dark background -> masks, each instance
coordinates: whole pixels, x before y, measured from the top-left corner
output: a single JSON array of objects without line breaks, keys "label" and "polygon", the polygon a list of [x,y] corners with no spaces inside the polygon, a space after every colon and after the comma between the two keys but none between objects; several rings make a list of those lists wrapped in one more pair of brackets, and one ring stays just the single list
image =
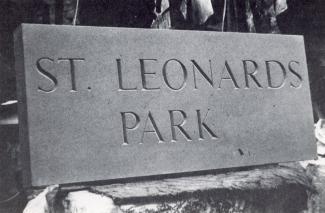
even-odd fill
[{"label": "dark background", "polygon": [[[71,25],[75,11],[76,0],[0,0],[0,104],[10,100],[16,100],[14,60],[13,51],[13,33],[16,27],[21,23],[63,24],[67,24]],[[293,34],[304,35],[305,39],[306,51],[309,70],[312,96],[315,114],[315,121],[320,117],[325,117],[325,22],[325,0],[288,0],[288,9],[277,17],[277,21],[279,29],[282,34]],[[153,11],[155,6],[152,0],[122,0],[118,1],[106,0],[80,0],[80,9],[77,21],[77,25],[106,26],[150,28],[151,24],[155,17]],[[17,153],[19,149],[17,126],[15,122],[12,124],[0,124],[0,213],[20,212],[25,204],[26,200],[24,193],[20,192],[21,188],[19,184],[19,163],[17,160]],[[187,21],[178,19],[174,17],[170,28],[181,29],[218,30],[218,28],[209,28],[206,26],[193,26]],[[0,120],[7,120],[17,115],[16,104],[8,106],[0,106]],[[243,20],[239,20],[238,23],[239,28],[227,28],[226,31],[239,31],[243,32],[247,31]],[[269,33],[268,29],[262,27],[257,29],[257,33]],[[171,5],[179,4],[179,0],[170,0]]]},{"label": "dark background", "polygon": [[[73,18],[76,0],[0,0],[0,104],[11,99],[15,99],[15,78],[13,48],[13,31],[21,22],[30,23],[57,24],[71,24]],[[325,2],[322,0],[288,0],[288,9],[277,17],[277,23],[282,34],[297,34],[305,36],[306,48],[308,62],[311,81],[313,100],[319,104],[323,105],[322,97],[323,83],[319,83],[323,78],[323,67],[325,64]],[[101,26],[132,27],[149,28],[154,18],[152,0],[123,0],[119,1],[103,0],[80,0],[80,9],[78,17],[78,25],[84,25]],[[179,23],[175,19],[172,24],[174,28],[181,28],[187,23],[183,22]],[[269,33],[262,29],[257,32],[265,33]],[[245,31],[245,29],[239,28],[238,31]],[[178,0],[172,0],[176,5]],[[232,28],[227,31],[234,31]]]}]

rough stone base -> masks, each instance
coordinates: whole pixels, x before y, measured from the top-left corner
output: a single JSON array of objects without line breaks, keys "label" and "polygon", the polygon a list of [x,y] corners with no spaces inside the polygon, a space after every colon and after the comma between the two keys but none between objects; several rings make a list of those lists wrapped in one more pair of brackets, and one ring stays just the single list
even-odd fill
[{"label": "rough stone base", "polygon": [[246,212],[253,213],[287,213],[314,212],[315,204],[313,198],[316,192],[311,179],[302,167],[294,166],[264,166],[243,171],[230,171],[222,173],[218,173],[151,180],[146,180],[117,184],[90,186],[50,186],[39,194],[40,191],[33,191],[33,195],[38,195],[30,202],[23,213],[42,213],[47,212],[54,213],[95,213],[126,212],[130,213],[143,212],[199,212],[232,213]]}]

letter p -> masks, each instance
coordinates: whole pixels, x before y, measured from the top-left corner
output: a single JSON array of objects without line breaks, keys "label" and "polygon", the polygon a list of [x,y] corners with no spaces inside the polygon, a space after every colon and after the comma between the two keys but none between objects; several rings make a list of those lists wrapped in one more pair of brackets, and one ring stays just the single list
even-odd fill
[{"label": "letter p", "polygon": [[[124,140],[123,145],[128,145],[129,143],[128,139],[127,138],[127,131],[130,130],[135,130],[139,125],[140,119],[138,115],[136,113],[132,112],[121,112],[122,122],[123,132],[123,136]],[[132,116],[134,121],[128,125],[127,122],[127,120],[132,120],[127,118],[127,114],[129,115],[128,117],[130,117]]]}]

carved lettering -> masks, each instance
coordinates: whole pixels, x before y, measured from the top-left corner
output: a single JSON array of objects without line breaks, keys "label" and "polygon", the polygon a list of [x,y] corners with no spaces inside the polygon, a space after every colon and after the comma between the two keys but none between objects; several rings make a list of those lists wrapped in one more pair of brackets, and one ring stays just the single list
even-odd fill
[{"label": "carved lettering", "polygon": [[137,90],[137,87],[129,88],[127,88],[123,86],[122,73],[121,59],[116,59],[117,66],[117,70],[119,86],[119,90],[124,91],[133,91]]},{"label": "carved lettering", "polygon": [[207,118],[209,112],[209,108],[203,120],[201,119],[201,115],[200,110],[196,110],[197,114],[198,125],[199,135],[199,140],[204,140],[203,128],[204,129],[210,134],[210,135],[212,139],[216,139],[218,138],[217,136],[205,122],[205,121]]},{"label": "carved lettering", "polygon": [[[148,115],[146,119],[144,127],[144,131],[143,131],[140,144],[144,143],[143,142],[144,134],[147,133],[154,133],[157,137],[159,141],[157,142],[159,143],[163,143],[164,141],[164,140],[161,134],[153,117],[150,111],[149,111]],[[153,128],[153,130],[146,130],[147,126],[148,120],[150,121],[151,125]]]},{"label": "carved lettering", "polygon": [[[122,145],[128,145],[129,143],[127,135],[127,130],[134,130],[138,128],[140,122],[140,118],[136,113],[132,112],[121,112],[122,124],[123,135],[124,141]],[[129,126],[128,124],[127,126],[127,121],[126,116],[127,114],[132,115],[132,116],[135,120],[134,124]]]},{"label": "carved lettering", "polygon": [[[250,88],[249,83],[249,77],[254,81],[258,88],[262,88],[262,86],[257,79],[255,75],[257,74],[258,70],[258,65],[255,61],[251,60],[243,60],[244,71],[245,77],[245,82],[246,88]],[[254,66],[253,71],[249,72],[248,63],[252,64]]]},{"label": "carved lettering", "polygon": [[[183,127],[186,122],[186,119],[187,117],[185,112],[181,110],[169,110],[170,120],[171,126],[171,130],[172,138],[171,142],[175,142],[177,141],[176,136],[176,126],[185,137],[188,141],[190,141],[192,140],[188,133],[185,131]],[[183,119],[180,123],[176,124],[175,121],[174,113],[176,113],[176,112],[180,113],[182,115]]]},{"label": "carved lettering", "polygon": [[[236,89],[240,88],[239,87],[235,78],[229,65],[227,61],[225,61],[225,65],[223,70],[221,74],[221,78],[220,79],[218,88],[220,89],[221,87],[222,80],[231,80]],[[227,73],[227,76],[224,76],[224,73]]]},{"label": "carved lettering", "polygon": [[213,83],[213,75],[211,63],[211,60],[209,60],[210,70],[210,77],[208,76],[198,64],[195,60],[191,60],[191,61],[193,65],[193,73],[194,83],[195,89],[199,89],[197,87],[196,74],[195,70],[199,71],[199,72],[208,82],[212,87],[214,86]]},{"label": "carved lettering", "polygon": [[57,87],[58,83],[57,79],[49,72],[44,69],[41,65],[41,61],[47,61],[51,63],[54,63],[54,60],[48,57],[42,57],[44,58],[39,58],[36,63],[37,71],[44,77],[50,81],[51,85],[49,89],[45,89],[39,86],[38,87],[38,91],[46,93],[49,93],[55,91]]},{"label": "carved lettering", "polygon": [[[171,89],[174,90],[180,90],[184,87],[185,87],[188,74],[185,66],[182,62],[176,59],[169,59],[164,63],[162,71],[165,84]],[[182,69],[183,74],[182,76],[183,80],[180,86],[178,87],[173,87],[170,83],[167,76],[167,66],[169,62],[173,62],[171,61],[177,62],[179,64]]]},{"label": "carved lettering", "polygon": [[300,65],[301,64],[297,61],[290,61],[288,65],[288,68],[291,73],[295,76],[297,77],[298,81],[295,85],[293,82],[290,82],[290,86],[294,88],[297,88],[301,87],[302,83],[303,80],[301,75],[292,67],[292,64]]},{"label": "carved lettering", "polygon": [[147,82],[146,75],[154,75],[157,73],[155,72],[146,72],[145,65],[145,61],[155,61],[156,63],[157,59],[139,59],[140,63],[141,73],[142,86],[144,90],[158,90],[161,88],[159,87],[154,87],[150,88],[147,86]]},{"label": "carved lettering", "polygon": [[76,92],[77,90],[76,85],[75,68],[75,62],[80,61],[85,61],[85,59],[81,58],[59,58],[58,60],[59,64],[61,61],[68,61],[70,65],[70,69],[71,83],[71,92]]},{"label": "carved lettering", "polygon": [[[268,84],[268,88],[277,89],[278,89],[284,86],[286,78],[286,71],[284,66],[281,62],[273,60],[272,60],[264,62],[266,63],[266,68]],[[269,66],[273,63],[274,64],[273,67],[277,64],[281,69],[282,73],[282,80],[276,86],[272,79],[271,70],[271,66]]]}]

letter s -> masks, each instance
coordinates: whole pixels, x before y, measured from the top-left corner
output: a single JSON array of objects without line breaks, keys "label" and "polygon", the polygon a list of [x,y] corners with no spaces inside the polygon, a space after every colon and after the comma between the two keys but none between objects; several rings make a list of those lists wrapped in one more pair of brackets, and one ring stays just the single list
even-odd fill
[{"label": "letter s", "polygon": [[38,86],[38,91],[45,92],[45,93],[49,93],[55,91],[57,87],[58,82],[56,78],[50,73],[43,68],[40,63],[44,60],[50,61],[52,64],[54,61],[54,60],[48,57],[42,57],[44,58],[39,58],[36,63],[37,71],[44,77],[50,81],[52,85],[50,89],[45,89],[40,86]]},{"label": "letter s", "polygon": [[301,64],[297,61],[290,61],[288,65],[289,71],[294,75],[295,75],[299,82],[297,82],[297,84],[292,83],[294,82],[290,82],[290,86],[294,88],[298,88],[302,85],[302,81],[303,81],[302,77],[294,68],[293,70],[292,64],[294,63],[298,65],[299,65]]}]

